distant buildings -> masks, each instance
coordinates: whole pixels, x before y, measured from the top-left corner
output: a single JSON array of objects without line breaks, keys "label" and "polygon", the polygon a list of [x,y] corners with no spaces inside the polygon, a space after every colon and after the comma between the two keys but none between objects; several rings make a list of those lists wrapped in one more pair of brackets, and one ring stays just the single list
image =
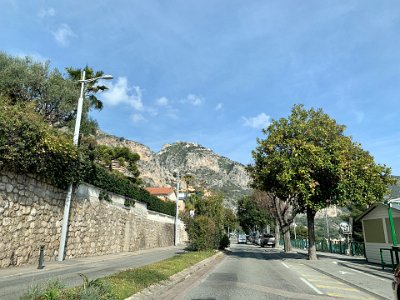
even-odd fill
[{"label": "distant buildings", "polygon": [[179,211],[184,211],[185,209],[185,202],[184,202],[186,193],[182,192],[179,192],[177,196],[175,188],[169,187],[147,187],[149,188],[145,188],[151,195],[155,196],[164,201],[169,201],[176,202],[177,197],[179,198],[178,203]]}]

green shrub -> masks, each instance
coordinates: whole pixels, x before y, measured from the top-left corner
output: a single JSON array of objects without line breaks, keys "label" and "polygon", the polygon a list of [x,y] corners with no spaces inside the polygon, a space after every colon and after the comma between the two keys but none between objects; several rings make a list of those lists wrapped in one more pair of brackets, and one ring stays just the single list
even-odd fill
[{"label": "green shrub", "polygon": [[86,276],[82,274],[78,274],[83,278],[83,285],[73,288],[68,288],[59,280],[51,280],[44,284],[31,287],[20,299],[23,300],[84,300],[115,300],[117,299],[108,283],[104,282],[100,279],[91,280]]},{"label": "green shrub", "polygon": [[[150,195],[150,193],[142,188],[134,184],[127,178],[121,174],[116,172],[111,172],[101,166],[92,163],[90,170],[86,170],[84,181],[102,189],[117,194],[128,197],[137,201],[143,202],[147,204],[148,209],[170,215],[175,217],[175,202],[165,202],[154,196]],[[130,201],[130,207],[135,204]]]},{"label": "green shrub", "polygon": [[108,202],[112,202],[112,200],[110,196],[106,191],[102,190],[101,190],[99,194],[99,200],[101,201],[103,200]]},{"label": "green shrub", "polygon": [[220,242],[219,249],[222,250],[230,246],[230,241],[228,235],[224,234],[221,239]]},{"label": "green shrub", "polygon": [[77,147],[72,144],[72,137],[57,131],[47,124],[43,120],[39,115],[34,112],[34,106],[32,103],[11,105],[5,99],[0,97],[0,168],[20,174],[35,174],[42,178],[59,187],[64,188],[71,182],[77,182],[80,178],[80,167],[81,159]]},{"label": "green shrub", "polygon": [[63,290],[65,289],[65,285],[58,279],[54,279],[40,285],[38,285],[33,286],[19,299],[24,300],[39,300],[37,299],[44,300],[52,300],[65,299],[62,294],[63,294]]},{"label": "green shrub", "polygon": [[213,249],[217,248],[215,246],[219,244],[217,230],[215,222],[209,217],[202,215],[189,220],[187,228],[189,239],[190,244],[189,248],[196,251]]}]

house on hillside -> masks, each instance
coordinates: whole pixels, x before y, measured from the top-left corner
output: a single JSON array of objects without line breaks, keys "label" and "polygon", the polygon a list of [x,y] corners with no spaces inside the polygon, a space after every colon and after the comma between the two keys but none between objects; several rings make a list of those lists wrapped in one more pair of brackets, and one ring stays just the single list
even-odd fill
[{"label": "house on hillside", "polygon": [[178,205],[180,211],[184,211],[185,209],[184,196],[179,193],[179,195],[177,195],[175,190],[174,188],[170,187],[146,187],[148,188],[144,188],[152,195],[155,196],[164,201],[171,201],[175,202],[177,200],[177,196],[179,196]]},{"label": "house on hillside", "polygon": [[[364,213],[356,219],[361,220],[362,224],[364,238],[365,250],[367,261],[381,264],[380,249],[383,248],[391,248],[393,245],[392,233],[388,215],[388,206],[382,203],[377,203],[364,212]],[[392,205],[392,212],[396,234],[398,242],[400,242],[400,207],[396,205]],[[391,263],[390,252],[386,250],[382,252],[385,263]],[[400,199],[392,199],[394,200],[400,200]]]},{"label": "house on hillside", "polygon": [[175,189],[171,187],[148,187],[146,188],[145,188],[150,194],[159,198],[160,199],[166,201],[164,200],[176,201],[176,196]]}]

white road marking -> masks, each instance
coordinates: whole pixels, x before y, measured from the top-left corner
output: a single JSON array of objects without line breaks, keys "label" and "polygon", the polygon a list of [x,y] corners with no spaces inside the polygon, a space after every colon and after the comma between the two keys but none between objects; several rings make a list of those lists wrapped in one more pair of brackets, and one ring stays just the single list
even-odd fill
[{"label": "white road marking", "polygon": [[290,267],[288,265],[283,262],[281,262],[286,268],[290,269]]},{"label": "white road marking", "polygon": [[343,275],[346,274],[353,274],[353,273],[345,271],[339,271],[339,273]]},{"label": "white road marking", "polygon": [[313,290],[317,293],[319,294],[323,294],[323,292],[322,292],[309,282],[305,279],[301,277],[299,278]]},{"label": "white road marking", "polygon": [[361,273],[367,276],[372,277],[376,279],[378,279],[382,281],[387,281],[389,280],[390,282],[390,279],[384,279],[380,277],[364,272],[356,269],[351,268],[354,272]]},{"label": "white road marking", "polygon": [[338,263],[335,261],[332,262],[332,263],[337,265]]}]

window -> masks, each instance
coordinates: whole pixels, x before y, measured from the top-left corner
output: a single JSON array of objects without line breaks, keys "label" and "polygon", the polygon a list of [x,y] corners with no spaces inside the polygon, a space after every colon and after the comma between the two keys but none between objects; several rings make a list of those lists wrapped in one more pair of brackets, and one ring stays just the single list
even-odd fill
[{"label": "window", "polygon": [[372,219],[370,220],[363,220],[364,229],[365,235],[365,241],[369,243],[386,243],[383,228],[383,224],[382,219]]}]

